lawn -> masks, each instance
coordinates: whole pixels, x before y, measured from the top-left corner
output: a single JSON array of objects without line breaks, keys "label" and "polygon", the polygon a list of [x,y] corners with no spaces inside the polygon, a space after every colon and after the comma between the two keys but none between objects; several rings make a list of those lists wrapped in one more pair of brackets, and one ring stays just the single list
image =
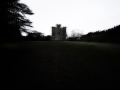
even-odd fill
[{"label": "lawn", "polygon": [[27,42],[23,42],[8,44],[4,44],[4,45],[0,47],[1,56],[1,60],[5,61],[5,67],[4,65],[6,78],[6,83],[7,87],[9,85],[15,87],[36,87],[39,89],[51,89],[53,90],[70,89],[87,88],[85,87],[94,88],[104,88],[119,87],[120,85],[120,45],[111,44],[99,43],[80,42],[60,41],[35,41],[31,42],[29,41],[25,41]]}]

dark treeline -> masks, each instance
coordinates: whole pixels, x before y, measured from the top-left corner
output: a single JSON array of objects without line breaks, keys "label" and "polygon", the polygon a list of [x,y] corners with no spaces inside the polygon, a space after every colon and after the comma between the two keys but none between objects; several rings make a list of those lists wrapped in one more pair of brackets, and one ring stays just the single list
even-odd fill
[{"label": "dark treeline", "polygon": [[31,24],[32,22],[24,16],[27,14],[27,15],[31,15],[33,14],[31,10],[29,9],[27,5],[24,4],[19,2],[19,0],[0,0],[0,28],[1,26],[0,35],[0,42],[9,42],[13,41],[12,42],[20,40],[21,36],[21,31],[26,32],[27,32],[27,29],[25,28],[26,26],[31,27],[32,27]]},{"label": "dark treeline", "polygon": [[22,41],[50,41],[51,40],[51,36],[50,35],[44,36],[42,33],[38,32],[29,32],[27,36],[22,36]]},{"label": "dark treeline", "polygon": [[79,37],[75,36],[77,37],[68,37],[67,40],[70,41],[79,41],[80,40]]},{"label": "dark treeline", "polygon": [[113,43],[120,43],[120,25],[116,26],[107,30],[92,32],[91,32],[85,35],[82,35],[80,39],[82,41],[95,42],[100,42]]}]

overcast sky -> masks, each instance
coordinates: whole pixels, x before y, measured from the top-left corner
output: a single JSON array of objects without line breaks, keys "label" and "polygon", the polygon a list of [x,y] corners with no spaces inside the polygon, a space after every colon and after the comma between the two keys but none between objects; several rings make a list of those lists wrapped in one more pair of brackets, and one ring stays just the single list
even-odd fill
[{"label": "overcast sky", "polygon": [[56,26],[56,24],[60,24],[67,27],[67,34],[70,35],[73,30],[77,32],[85,34],[89,32],[101,30],[107,29],[120,24],[120,0],[21,0],[21,2],[27,4],[29,7],[35,14],[31,16],[26,16],[33,22],[33,26],[32,30],[36,30],[40,32],[44,33],[44,35],[51,35],[51,28],[52,26]]}]

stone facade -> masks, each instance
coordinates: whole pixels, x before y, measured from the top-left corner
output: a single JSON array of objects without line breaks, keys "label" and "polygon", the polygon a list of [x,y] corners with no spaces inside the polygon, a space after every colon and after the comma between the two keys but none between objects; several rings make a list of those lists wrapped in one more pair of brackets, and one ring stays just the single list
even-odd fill
[{"label": "stone facade", "polygon": [[56,27],[52,27],[52,40],[66,40],[66,27],[61,27],[61,25],[59,24],[57,24]]}]

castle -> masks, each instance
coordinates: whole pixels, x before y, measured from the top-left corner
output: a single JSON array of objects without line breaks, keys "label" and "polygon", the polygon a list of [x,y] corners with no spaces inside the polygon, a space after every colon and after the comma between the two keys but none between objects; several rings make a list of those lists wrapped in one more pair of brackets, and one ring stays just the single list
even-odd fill
[{"label": "castle", "polygon": [[56,27],[52,27],[52,40],[66,40],[66,34],[67,36],[66,31],[66,27],[61,27],[61,25],[59,24],[57,24]]}]

